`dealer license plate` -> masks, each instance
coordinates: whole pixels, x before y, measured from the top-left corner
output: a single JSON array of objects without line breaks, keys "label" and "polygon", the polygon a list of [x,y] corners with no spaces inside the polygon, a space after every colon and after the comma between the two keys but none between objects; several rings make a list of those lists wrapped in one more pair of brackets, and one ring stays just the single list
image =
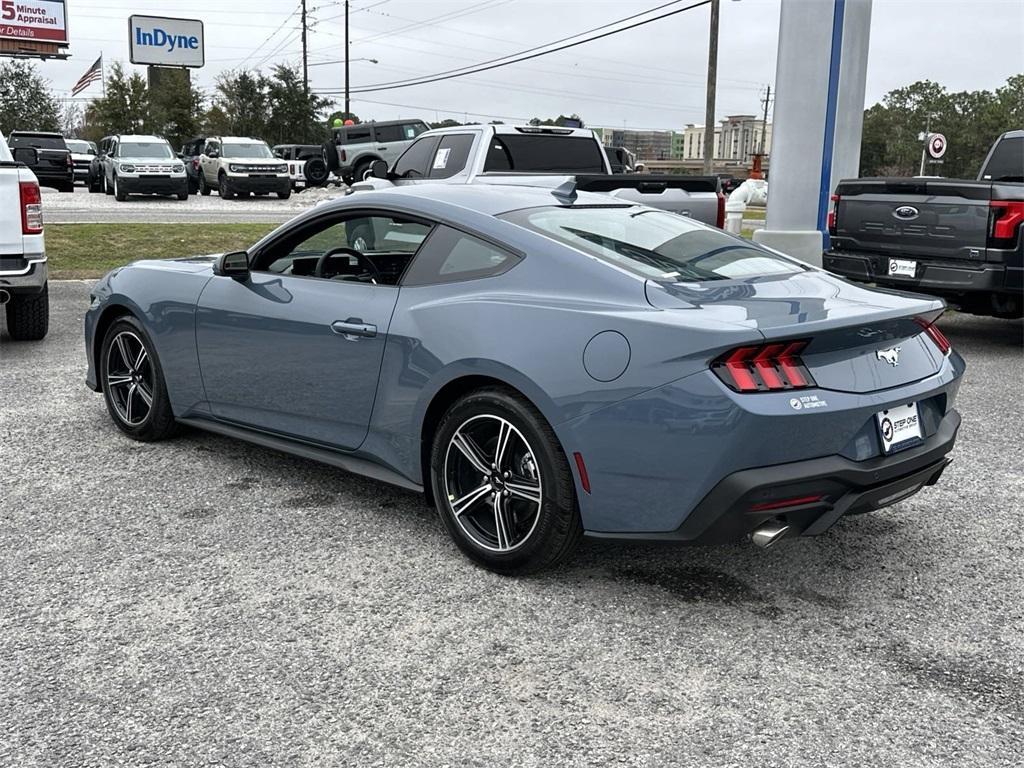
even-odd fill
[{"label": "dealer license plate", "polygon": [[887,454],[893,453],[909,447],[919,442],[922,437],[918,407],[916,403],[906,405],[896,406],[876,414],[878,424],[881,437],[883,452]]},{"label": "dealer license plate", "polygon": [[917,262],[913,260],[895,259],[890,259],[888,265],[888,276],[904,276],[912,278],[916,276],[916,270]]}]

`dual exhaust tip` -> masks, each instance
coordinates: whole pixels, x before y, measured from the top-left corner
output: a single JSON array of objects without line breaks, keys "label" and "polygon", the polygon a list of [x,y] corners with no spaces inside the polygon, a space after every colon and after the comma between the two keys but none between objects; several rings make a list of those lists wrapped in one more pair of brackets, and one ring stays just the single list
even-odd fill
[{"label": "dual exhaust tip", "polygon": [[766,548],[770,547],[790,533],[790,525],[779,521],[769,521],[764,523],[755,530],[752,535],[753,544],[761,548]]}]

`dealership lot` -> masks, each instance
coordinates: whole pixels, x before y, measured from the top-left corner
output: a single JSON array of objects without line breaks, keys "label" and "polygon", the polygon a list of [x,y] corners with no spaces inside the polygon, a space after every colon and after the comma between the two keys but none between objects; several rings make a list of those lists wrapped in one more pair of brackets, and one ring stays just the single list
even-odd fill
[{"label": "dealership lot", "polygon": [[4,469],[0,537],[0,765],[212,764],[217,765],[792,765],[1012,765],[1018,763],[1024,731],[1024,573],[1019,528],[1024,507],[1021,323],[952,315],[941,326],[969,364],[957,405],[965,418],[955,458],[939,485],[881,512],[846,520],[822,538],[787,542],[765,552],[747,544],[716,548],[681,548],[592,542],[564,569],[531,579],[506,579],[468,565],[419,498],[343,472],[195,431],[160,445],[132,443],[115,430],[99,396],[85,389],[81,320],[88,303],[88,282],[51,283],[51,332],[40,344],[0,343],[0,452]]}]

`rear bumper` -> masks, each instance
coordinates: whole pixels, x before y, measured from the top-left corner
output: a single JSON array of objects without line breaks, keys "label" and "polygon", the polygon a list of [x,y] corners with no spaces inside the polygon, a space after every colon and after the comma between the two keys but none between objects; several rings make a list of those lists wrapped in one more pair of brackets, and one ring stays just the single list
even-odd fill
[{"label": "rear bumper", "polygon": [[[873,511],[899,502],[926,486],[936,483],[951,459],[947,457],[953,448],[961,420],[958,412],[950,409],[935,433],[920,445],[896,454],[857,463],[840,455],[736,472],[720,481],[676,530],[653,536],[637,537],[714,544],[737,540],[770,520],[780,520],[790,526],[793,535],[817,535],[826,531],[844,515]],[[820,500],[790,506],[765,509],[786,499],[805,499],[821,495]]]},{"label": "rear bumper", "polygon": [[24,259],[2,259],[3,266],[0,270],[0,287],[12,294],[35,294],[42,290],[47,281],[48,269],[45,255],[37,254]]},{"label": "rear bumper", "polygon": [[129,194],[175,194],[186,192],[188,181],[186,176],[172,177],[165,176],[153,177],[142,176],[138,177],[127,177],[118,175],[118,184]]},{"label": "rear bumper", "polygon": [[886,254],[864,254],[830,250],[823,253],[823,267],[828,271],[856,281],[876,283],[884,286],[935,294],[958,295],[969,293],[1020,293],[1022,289],[1022,278],[1024,270],[1016,266],[980,262],[976,264],[951,263],[942,259],[909,257],[918,263],[916,277],[897,277],[888,275],[888,266],[891,256]]}]

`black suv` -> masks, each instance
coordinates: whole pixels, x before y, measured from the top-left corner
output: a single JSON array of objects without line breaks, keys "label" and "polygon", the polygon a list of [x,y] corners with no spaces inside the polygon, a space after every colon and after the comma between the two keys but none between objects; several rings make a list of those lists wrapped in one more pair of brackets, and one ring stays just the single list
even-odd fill
[{"label": "black suv", "polygon": [[190,194],[196,194],[199,190],[199,179],[200,169],[199,160],[207,141],[206,136],[197,136],[188,140],[183,144],[178,156],[185,164],[189,190]]}]

